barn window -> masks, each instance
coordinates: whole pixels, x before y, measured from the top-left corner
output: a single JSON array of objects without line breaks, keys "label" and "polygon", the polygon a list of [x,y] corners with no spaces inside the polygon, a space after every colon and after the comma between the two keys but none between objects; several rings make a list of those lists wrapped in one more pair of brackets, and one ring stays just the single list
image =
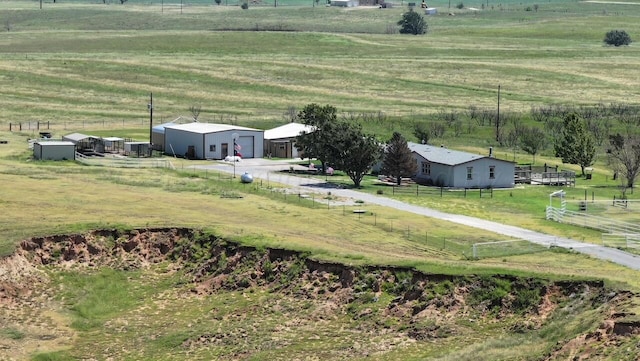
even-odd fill
[{"label": "barn window", "polygon": [[215,152],[216,150],[216,145],[210,145],[209,150],[211,152]]},{"label": "barn window", "polygon": [[473,178],[473,167],[467,167],[467,180],[472,180]]},{"label": "barn window", "polygon": [[280,144],[279,147],[279,149],[284,150],[285,149],[285,145],[284,144]]},{"label": "barn window", "polygon": [[431,171],[430,166],[430,162],[422,162],[421,165],[421,170],[422,174],[426,175],[430,175]]},{"label": "barn window", "polygon": [[495,179],[495,166],[489,166],[489,178],[491,179]]}]

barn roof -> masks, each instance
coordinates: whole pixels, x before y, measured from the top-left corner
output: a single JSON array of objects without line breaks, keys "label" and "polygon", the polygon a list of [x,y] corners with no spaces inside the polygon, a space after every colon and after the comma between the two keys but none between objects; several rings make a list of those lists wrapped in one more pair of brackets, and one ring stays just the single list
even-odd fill
[{"label": "barn roof", "polygon": [[293,138],[299,135],[303,132],[308,133],[313,132],[314,128],[312,126],[299,123],[291,122],[278,127],[267,130],[264,133],[264,139],[268,140],[289,138]]},{"label": "barn roof", "polygon": [[220,132],[225,131],[238,130],[261,131],[257,129],[226,124],[205,123],[195,122],[184,124],[177,124],[173,125],[165,126],[165,129],[175,129],[190,132],[204,134]]},{"label": "barn roof", "polygon": [[486,156],[460,151],[450,149],[443,147],[439,147],[423,144],[408,142],[409,149],[431,162],[454,166],[453,165],[462,164],[479,159],[488,157]]}]

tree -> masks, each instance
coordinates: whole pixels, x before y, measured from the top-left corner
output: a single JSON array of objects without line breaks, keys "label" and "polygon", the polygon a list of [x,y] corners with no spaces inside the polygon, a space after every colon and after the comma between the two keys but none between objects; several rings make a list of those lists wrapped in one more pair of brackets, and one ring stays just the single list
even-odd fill
[{"label": "tree", "polygon": [[626,187],[633,189],[635,181],[640,173],[640,135],[636,134],[632,134],[622,135],[618,133],[609,137],[609,140],[611,147],[608,152],[610,162],[616,172],[619,172],[626,179]]},{"label": "tree", "polygon": [[417,171],[417,164],[405,139],[400,133],[394,132],[385,149],[384,154],[382,168],[382,173],[396,178],[398,186],[399,184],[400,186],[402,177],[414,176]]},{"label": "tree", "polygon": [[537,127],[522,127],[521,132],[519,132],[519,140],[520,148],[529,154],[533,156],[533,163],[535,163],[535,157],[541,150],[545,148],[547,144],[547,140],[545,132],[541,129]]},{"label": "tree", "polygon": [[363,134],[360,126],[346,121],[338,121],[336,108],[330,105],[322,106],[315,104],[308,104],[298,115],[304,124],[312,126],[315,130],[309,133],[303,133],[296,138],[296,148],[307,157],[318,159],[322,165],[322,172],[325,172],[327,163],[345,172],[351,179],[356,187],[360,186],[361,181],[366,173],[379,158],[380,151],[378,144],[373,137]]},{"label": "tree", "polygon": [[198,120],[199,115],[201,111],[201,106],[199,105],[191,105],[189,109],[195,122],[199,121]]},{"label": "tree", "polygon": [[423,16],[414,11],[410,9],[409,11],[403,14],[402,19],[396,24],[400,26],[400,33],[405,34],[421,35],[426,33],[428,27],[424,20]]},{"label": "tree", "polygon": [[624,45],[630,45],[632,41],[629,35],[626,31],[622,30],[612,30],[607,32],[605,36],[604,41],[607,45],[612,45],[617,47]]},{"label": "tree", "polygon": [[335,165],[339,169],[345,172],[353,182],[356,187],[359,187],[364,176],[380,158],[380,146],[373,136],[363,134],[360,126],[345,122],[339,122],[336,127],[336,137],[333,139],[330,163]]},{"label": "tree", "polygon": [[428,124],[425,122],[416,122],[414,125],[414,129],[413,133],[414,135],[418,140],[420,142],[424,144],[428,144],[430,137],[430,129],[428,128]]},{"label": "tree", "polygon": [[595,141],[593,137],[587,130],[585,122],[575,113],[568,113],[564,118],[561,133],[555,144],[555,152],[556,156],[560,157],[564,163],[575,164],[581,166],[582,176],[585,176],[585,167],[592,165],[595,159],[596,151]]},{"label": "tree", "polygon": [[296,147],[298,151],[303,153],[305,157],[318,159],[322,165],[322,172],[325,172],[326,164],[329,159],[333,139],[336,135],[337,112],[335,107],[329,105],[323,106],[313,103],[308,105],[299,113],[298,118],[305,124],[313,127],[314,131],[308,133],[304,132],[296,138]]}]

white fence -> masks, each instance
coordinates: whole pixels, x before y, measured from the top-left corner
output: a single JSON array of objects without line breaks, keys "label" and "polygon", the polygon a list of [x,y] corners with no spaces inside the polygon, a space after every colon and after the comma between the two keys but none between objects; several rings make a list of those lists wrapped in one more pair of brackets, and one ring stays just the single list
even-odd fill
[{"label": "white fence", "polygon": [[600,230],[607,233],[620,234],[640,234],[640,225],[616,220],[609,218],[590,215],[584,212],[577,212],[548,206],[546,213],[547,219],[553,220],[562,223],[571,224],[594,229]]},{"label": "white fence", "polygon": [[171,162],[166,159],[160,158],[140,158],[118,157],[88,157],[80,153],[76,153],[76,161],[87,165],[96,166],[100,166],[118,168],[174,168]]},{"label": "white fence", "polygon": [[640,249],[640,234],[626,234],[606,233],[602,233],[602,241],[604,246],[616,248],[629,248]]}]

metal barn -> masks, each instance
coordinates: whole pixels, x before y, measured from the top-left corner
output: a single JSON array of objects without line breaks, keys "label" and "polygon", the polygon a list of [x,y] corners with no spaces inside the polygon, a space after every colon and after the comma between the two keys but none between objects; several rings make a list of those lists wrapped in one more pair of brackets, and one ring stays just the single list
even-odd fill
[{"label": "metal barn", "polygon": [[241,158],[261,158],[263,153],[264,131],[256,129],[232,125],[194,122],[193,123],[165,126],[164,140],[165,154],[193,159],[223,159],[228,156],[234,156],[234,144]]},{"label": "metal barn", "polygon": [[41,142],[35,142],[33,146],[33,155],[35,160],[75,160],[76,145],[72,142],[68,141],[43,141]]}]

